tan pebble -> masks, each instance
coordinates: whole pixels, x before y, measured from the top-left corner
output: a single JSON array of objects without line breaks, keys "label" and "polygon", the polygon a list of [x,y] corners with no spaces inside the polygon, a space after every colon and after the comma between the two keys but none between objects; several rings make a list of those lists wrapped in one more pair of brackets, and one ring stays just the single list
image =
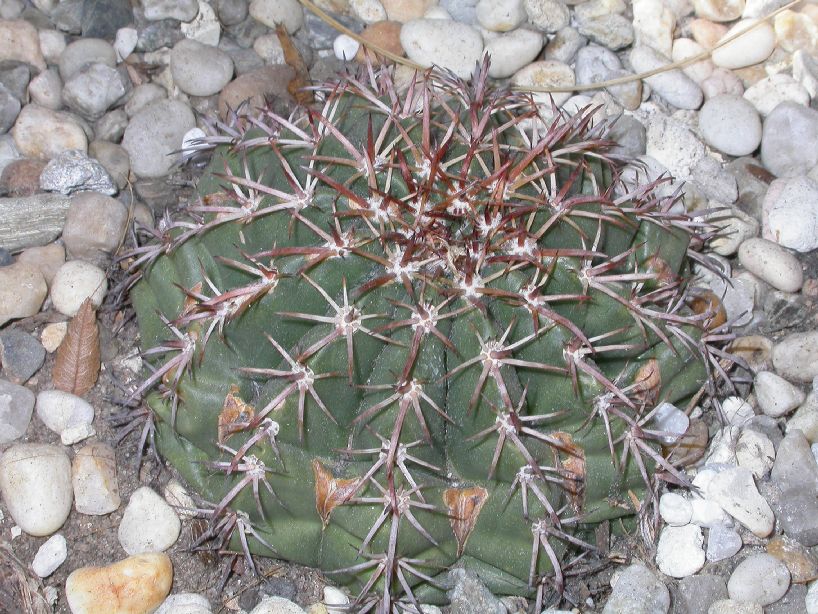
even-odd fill
[{"label": "tan pebble", "polygon": [[44,159],[50,159],[67,150],[77,149],[86,152],[88,143],[86,135],[79,123],[68,113],[57,112],[32,103],[23,107],[11,131],[14,142],[21,154],[30,157]]},{"label": "tan pebble", "polygon": [[31,264],[19,262],[15,264],[0,268],[0,325],[12,319],[30,316],[37,314],[48,292],[46,283],[40,270]]},{"label": "tan pebble", "polygon": [[736,338],[728,347],[729,352],[744,360],[753,371],[763,371],[772,369],[772,354],[773,344],[771,340],[763,336],[757,335],[750,335]]},{"label": "tan pebble", "polygon": [[[365,28],[360,36],[366,41],[376,46],[399,56],[405,55],[403,48],[400,42],[400,33],[402,24],[394,21],[381,21],[370,25]],[[392,64],[392,60],[382,58],[371,50],[365,53],[365,47],[361,45],[355,57],[356,61],[361,62],[365,62],[367,56],[372,58],[373,63],[381,63]]]},{"label": "tan pebble", "polygon": [[48,324],[43,330],[41,334],[41,342],[48,353],[53,353],[58,348],[65,336],[67,329],[67,322],[55,322],[57,323]]},{"label": "tan pebble", "polygon": [[164,600],[170,592],[173,575],[173,568],[169,557],[162,553],[146,553],[127,558],[105,567],[87,567],[78,569],[71,573],[66,582],[66,597],[72,614],[146,614],[154,611]]},{"label": "tan pebble", "polygon": [[39,177],[48,162],[44,160],[24,158],[18,160],[14,160],[7,165],[0,176],[0,187],[4,188],[8,196],[30,196],[42,191],[39,185]]},{"label": "tan pebble", "polygon": [[690,29],[694,40],[707,49],[712,49],[727,31],[727,27],[723,25],[715,23],[706,19],[698,18],[690,21]]},{"label": "tan pebble", "polygon": [[675,466],[688,466],[692,465],[702,458],[707,448],[709,437],[708,428],[705,422],[701,420],[691,420],[688,428],[685,434],[677,443],[667,447],[665,451],[669,453],[669,457]]},{"label": "tan pebble", "polygon": [[222,119],[226,118],[229,109],[235,110],[244,102],[249,103],[246,111],[250,114],[257,114],[257,109],[265,107],[265,97],[276,97],[291,100],[292,98],[287,88],[296,73],[289,65],[277,65],[275,66],[267,66],[242,75],[230,82],[221,92],[218,99],[219,115]]},{"label": "tan pebble", "polygon": [[778,14],[774,20],[774,28],[778,45],[786,51],[791,52],[802,50],[809,54],[814,55],[818,53],[818,24],[807,14],[787,10]]},{"label": "tan pebble", "polygon": [[30,264],[38,268],[49,286],[60,267],[65,263],[65,247],[59,243],[52,243],[47,245],[31,247],[24,250],[18,257],[18,262]]},{"label": "tan pebble", "polygon": [[438,4],[438,0],[382,0],[381,3],[387,14],[389,20],[404,23],[411,20],[422,18],[428,9]]},{"label": "tan pebble", "polygon": [[732,21],[740,17],[745,7],[745,0],[693,0],[696,16],[719,22],[723,22]]},{"label": "tan pebble", "polygon": [[25,20],[0,20],[0,61],[11,60],[31,64],[41,71],[46,69],[46,63],[40,48],[40,39],[36,28]]},{"label": "tan pebble", "polygon": [[810,582],[818,577],[818,559],[803,545],[791,538],[782,535],[774,538],[767,544],[767,552],[785,564],[790,572],[792,582],[797,584]]}]

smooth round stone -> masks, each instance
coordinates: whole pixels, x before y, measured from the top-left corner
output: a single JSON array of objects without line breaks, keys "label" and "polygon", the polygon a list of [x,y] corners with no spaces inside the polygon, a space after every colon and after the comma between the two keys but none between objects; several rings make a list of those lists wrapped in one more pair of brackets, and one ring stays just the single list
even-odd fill
[{"label": "smooth round stone", "polygon": [[706,614],[763,614],[763,610],[762,606],[756,603],[736,601],[732,599],[721,599],[712,603]]},{"label": "smooth round stone", "polygon": [[818,143],[818,111],[792,102],[782,102],[768,116],[764,122],[761,152],[761,160],[765,167],[777,177],[791,177],[808,174],[818,163],[818,147],[805,147],[804,143]]},{"label": "smooth round stone", "polygon": [[788,335],[774,345],[772,353],[772,360],[776,372],[789,380],[804,383],[811,383],[814,377],[818,376],[818,331],[806,331]]},{"label": "smooth round stone", "polygon": [[23,262],[18,262],[11,265],[0,268],[0,326],[12,319],[27,317],[38,313],[48,292],[46,282],[40,270],[34,265]]},{"label": "smooth round stone", "polygon": [[699,128],[703,138],[708,145],[724,153],[734,156],[743,156],[751,154],[761,144],[762,130],[762,125],[756,109],[744,98],[736,96],[721,95],[706,100],[699,113]]},{"label": "smooth round stone", "polygon": [[742,602],[753,602],[764,606],[772,604],[784,596],[790,584],[790,574],[786,566],[776,558],[765,553],[751,555],[743,560],[733,571],[728,581],[728,592],[731,599]]},{"label": "smooth round stone", "polygon": [[663,529],[659,537],[656,555],[656,562],[660,571],[666,575],[677,578],[687,577],[695,573],[702,568],[705,562],[705,553],[703,549],[704,538],[700,527],[691,524],[683,526],[668,526]]},{"label": "smooth round stone", "polygon": [[333,42],[333,50],[336,58],[342,61],[350,61],[354,59],[360,48],[360,42],[345,34],[338,35]]},{"label": "smooth round stone", "polygon": [[28,87],[28,91],[32,101],[42,107],[53,110],[59,110],[63,104],[62,95],[63,84],[58,72],[55,68],[50,68],[33,78]]},{"label": "smooth round stone", "polygon": [[743,19],[730,28],[719,42],[727,39],[738,33],[747,32],[721,47],[714,49],[711,55],[711,59],[716,65],[724,68],[735,69],[750,66],[764,61],[772,54],[776,44],[776,37],[772,26],[765,22],[751,31],[746,31],[760,21],[756,19]]},{"label": "smooth round stone", "polygon": [[768,503],[759,493],[754,481],[752,473],[748,469],[741,467],[729,467],[716,474],[709,483],[707,491],[707,497],[721,506],[725,511],[759,537],[767,537],[772,532],[775,522],[775,517]]},{"label": "smooth round stone", "polygon": [[73,494],[71,483],[71,462],[61,446],[42,444],[17,444],[6,450],[0,458],[0,492],[11,516],[24,532],[36,536],[47,536],[58,530],[64,523],[70,512]]},{"label": "smooth round stone", "polygon": [[145,18],[149,21],[158,21],[169,19],[185,22],[193,20],[196,16],[198,12],[198,4],[196,0],[142,0],[141,4],[144,11]]},{"label": "smooth round stone", "polygon": [[[533,62],[516,73],[512,78],[512,83],[516,86],[546,88],[557,87],[561,88],[570,87],[575,84],[575,78],[573,70],[567,64],[554,60],[543,60],[541,61]],[[534,100],[540,107],[542,114],[551,115],[551,106],[552,102],[558,106],[563,105],[571,96],[571,91],[567,92],[533,92],[532,96]]]},{"label": "smooth round stone", "polygon": [[72,479],[75,501],[75,507],[78,512],[89,515],[105,515],[118,509],[121,502],[117,477],[115,452],[113,448],[107,444],[100,442],[94,442],[86,445],[77,452],[72,465]]},{"label": "smooth round stone", "polygon": [[167,90],[160,85],[153,83],[145,83],[134,88],[129,97],[128,101],[124,106],[125,113],[130,117],[134,116],[151,103],[155,101],[167,98]]},{"label": "smooth round stone", "polygon": [[706,554],[706,560],[710,562],[715,562],[727,559],[733,556],[739,552],[743,545],[741,537],[735,530],[721,525],[715,525],[708,530],[708,540]]},{"label": "smooth round stone", "polygon": [[249,613],[252,614],[305,614],[304,610],[296,604],[289,600],[282,597],[272,596],[268,596],[263,598],[261,602]]},{"label": "smooth round stone", "polygon": [[749,429],[743,431],[738,439],[735,450],[737,462],[739,466],[750,470],[757,479],[765,477],[772,469],[775,457],[775,449],[771,440],[763,433]]},{"label": "smooth round stone", "polygon": [[764,117],[768,116],[781,102],[791,102],[805,106],[809,105],[810,95],[803,85],[787,74],[783,73],[778,73],[757,81],[742,94],[758,111]]},{"label": "smooth round stone", "polygon": [[693,4],[696,16],[716,22],[728,22],[740,18],[745,7],[745,0],[693,0]]},{"label": "smooth round stone", "polygon": [[353,15],[365,23],[370,24],[387,20],[387,14],[385,9],[379,0],[350,0],[349,5]]},{"label": "smooth round stone", "polygon": [[102,269],[90,263],[78,260],[74,260],[64,263],[57,272],[52,283],[50,294],[55,309],[64,315],[71,317],[75,316],[86,298],[90,298],[95,308],[100,306],[107,292],[107,283],[105,273]]},{"label": "smooth round stone", "polygon": [[168,597],[154,614],[211,614],[212,611],[208,599],[201,595],[193,593],[178,593]]},{"label": "smooth round stone", "polygon": [[30,422],[34,406],[34,394],[28,388],[0,379],[0,444],[8,444],[24,435]]},{"label": "smooth round stone", "polygon": [[27,21],[21,20],[0,20],[0,61],[19,61],[33,66],[40,70],[46,70],[46,63],[41,51],[37,29]]},{"label": "smooth round stone", "polygon": [[135,28],[129,27],[118,28],[115,36],[114,47],[117,59],[120,62],[128,57],[135,49],[138,42],[138,32]]},{"label": "smooth round stone", "polygon": [[44,578],[48,577],[64,562],[67,557],[67,542],[64,536],[60,534],[55,534],[40,546],[32,562],[31,566],[33,570],[39,577]]},{"label": "smooth round stone", "polygon": [[[687,38],[677,38],[673,43],[671,58],[674,62],[681,62],[697,56],[705,51],[704,47],[694,40]],[[708,59],[697,61],[682,67],[683,72],[701,86],[701,82],[711,76],[716,66]]]},{"label": "smooth round stone", "polygon": [[762,236],[783,246],[804,253],[818,248],[818,183],[807,177],[795,177],[788,179],[777,179],[771,183],[762,203]]},{"label": "smooth round stone", "polygon": [[805,393],[774,373],[767,371],[762,371],[756,374],[754,381],[754,389],[759,407],[767,415],[774,418],[778,418],[787,414],[803,403],[805,399]]},{"label": "smooth round stone", "polygon": [[664,614],[668,612],[670,607],[670,597],[668,589],[662,581],[644,565],[637,563],[629,566],[619,573],[614,584],[612,579],[612,591],[603,610],[603,614],[622,614],[626,612],[630,614]]},{"label": "smooth round stone", "polygon": [[659,512],[662,518],[668,525],[675,526],[682,526],[686,525],[690,522],[692,514],[692,508],[689,501],[684,497],[678,494],[669,492],[662,495],[659,502]]},{"label": "smooth round stone", "polygon": [[87,151],[87,135],[75,117],[70,114],[56,111],[34,104],[28,104],[23,107],[11,131],[16,146],[20,153],[26,157],[42,159],[50,159],[67,150],[74,150]]},{"label": "smooth round stone", "polygon": [[125,510],[118,531],[118,538],[124,550],[130,555],[148,552],[161,552],[171,547],[178,539],[181,527],[181,523],[175,511],[166,503],[164,499],[148,487],[141,487],[133,493]]},{"label": "smooth round stone", "polygon": [[148,553],[130,557],[104,567],[85,567],[73,571],[66,580],[65,595],[72,614],[97,614],[114,612],[121,613],[143,613],[154,612],[166,598],[170,591],[173,578],[173,570],[170,558],[162,553]]},{"label": "smooth round stone", "polygon": [[116,53],[114,47],[107,41],[95,38],[83,38],[75,41],[68,45],[60,57],[59,70],[61,78],[66,82],[85,67],[97,63],[112,67],[116,67]]},{"label": "smooth round stone", "polygon": [[325,586],[323,590],[323,603],[332,612],[339,612],[348,610],[350,601],[349,596],[341,590],[332,586]]},{"label": "smooth round stone", "polygon": [[754,237],[746,240],[742,243],[738,251],[739,260],[746,269],[775,288],[787,292],[797,292],[803,284],[803,274],[800,263],[793,255],[777,244],[768,240]]},{"label": "smooth round stone", "polygon": [[174,46],[170,54],[170,69],[175,84],[185,93],[195,96],[209,96],[217,93],[231,80],[234,70],[233,62],[228,54],[217,48],[189,39],[183,39]]},{"label": "smooth round stone", "polygon": [[47,284],[51,283],[55,274],[65,261],[65,251],[63,246],[58,243],[51,243],[47,245],[31,247],[24,250],[18,257],[18,263],[31,265],[35,267],[39,270]]},{"label": "smooth round stone", "polygon": [[480,0],[476,6],[476,18],[480,25],[488,30],[499,32],[507,32],[513,30],[525,22],[527,18],[527,14],[523,4],[522,0]]},{"label": "smooth round stone", "polygon": [[[565,3],[560,0],[523,0],[523,5],[528,16],[528,21],[537,28],[542,31],[549,33],[554,33],[559,31],[568,26],[570,22],[570,13],[568,8]],[[566,61],[571,59],[546,57],[546,59],[560,59]]]},{"label": "smooth round stone", "polygon": [[435,65],[451,71],[461,78],[466,78],[471,75],[482,55],[484,47],[481,34],[473,27],[456,22],[430,19],[419,19],[405,23],[400,34],[400,41],[409,58],[424,67]]},{"label": "smooth round stone", "polygon": [[131,118],[122,140],[122,145],[130,156],[132,171],[140,177],[147,178],[161,177],[169,172],[176,162],[176,158],[173,154],[179,150],[185,133],[195,126],[195,118],[189,106],[178,100],[159,100],[150,104]]},{"label": "smooth round stone", "polygon": [[709,77],[700,82],[700,86],[706,99],[721,95],[728,95],[741,96],[744,92],[744,87],[742,81],[732,70],[716,67]]},{"label": "smooth round stone", "polygon": [[58,434],[69,428],[92,423],[95,415],[94,408],[82,398],[73,394],[59,390],[45,390],[38,393],[35,408],[38,417],[49,429]]},{"label": "smooth round stone", "polygon": [[101,63],[93,63],[77,72],[66,81],[62,94],[63,100],[68,107],[87,120],[94,121],[98,119],[110,108],[120,103],[131,90],[131,82],[126,73]]},{"label": "smooth round stone", "polygon": [[486,44],[485,51],[491,58],[491,63],[489,69],[489,76],[496,78],[507,78],[530,63],[538,56],[543,45],[543,35],[532,30],[521,28],[489,40]]},{"label": "smooth round stone", "polygon": [[[682,109],[697,109],[702,104],[703,94],[699,86],[682,71],[678,69],[673,69],[644,79],[656,93],[673,106]],[[633,48],[630,54],[631,65],[637,73],[648,72],[666,65],[670,63],[670,59],[657,51],[645,45],[638,45]]]},{"label": "smooth round stone", "polygon": [[251,0],[249,7],[249,13],[256,20],[274,30],[277,24],[280,23],[284,26],[288,33],[293,34],[304,25],[304,14],[300,3],[296,0]]}]

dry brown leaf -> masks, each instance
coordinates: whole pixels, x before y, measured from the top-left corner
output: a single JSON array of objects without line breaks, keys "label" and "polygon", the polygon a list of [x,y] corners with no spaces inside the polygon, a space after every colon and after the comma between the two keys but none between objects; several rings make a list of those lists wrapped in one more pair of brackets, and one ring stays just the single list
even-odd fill
[{"label": "dry brown leaf", "polygon": [[276,33],[282,48],[286,64],[295,70],[295,76],[289,83],[287,88],[289,92],[298,103],[304,105],[308,105],[315,101],[312,92],[304,89],[309,84],[310,78],[309,72],[305,62],[295,46],[286,30],[282,24],[276,24]]},{"label": "dry brown leaf", "polygon": [[100,368],[100,354],[99,333],[94,306],[89,298],[84,301],[79,310],[69,323],[65,337],[57,350],[54,368],[52,374],[52,380],[55,388],[80,396],[87,392],[93,387],[97,380]]}]

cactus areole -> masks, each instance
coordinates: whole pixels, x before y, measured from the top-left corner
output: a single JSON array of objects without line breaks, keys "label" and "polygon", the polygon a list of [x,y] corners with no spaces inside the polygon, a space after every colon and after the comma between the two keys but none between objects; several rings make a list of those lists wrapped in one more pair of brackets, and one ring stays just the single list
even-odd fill
[{"label": "cactus areole", "polygon": [[320,568],[359,597],[354,611],[418,611],[420,603],[444,603],[446,573],[455,564],[474,570],[496,594],[535,596],[563,586],[566,565],[595,549],[591,535],[595,523],[645,510],[656,495],[656,477],[681,476],[668,460],[653,410],[664,401],[681,407],[710,380],[709,313],[691,304],[690,259],[704,243],[695,223],[651,186],[621,180],[622,161],[608,154],[603,125],[592,125],[591,110],[544,120],[530,97],[491,88],[483,65],[469,83],[431,72],[400,91],[387,73],[368,72],[316,90],[317,103],[283,118],[267,110],[255,119],[235,114],[209,142],[215,150],[194,202],[162,220],[153,242],[136,249],[134,261],[143,276],[131,292],[151,373],[137,392],[149,391],[157,448],[209,505],[211,532],[228,549],[256,553]]}]

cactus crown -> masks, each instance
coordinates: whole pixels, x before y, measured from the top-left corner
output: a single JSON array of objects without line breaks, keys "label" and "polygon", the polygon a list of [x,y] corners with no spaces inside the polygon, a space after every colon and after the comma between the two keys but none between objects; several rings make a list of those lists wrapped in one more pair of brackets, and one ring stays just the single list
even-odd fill
[{"label": "cactus crown", "polygon": [[543,122],[532,99],[489,87],[484,65],[469,84],[443,74],[426,74],[400,93],[387,73],[367,72],[315,90],[321,105],[281,117],[268,110],[254,117],[236,114],[208,144],[218,146],[200,186],[200,199],[175,217],[165,216],[151,243],[136,250],[134,264],[144,274],[132,294],[152,372],[138,392],[150,390],[159,450],[211,504],[211,535],[227,547],[274,556],[321,568],[356,587],[359,610],[418,612],[420,601],[441,601],[442,574],[457,561],[478,572],[493,591],[542,597],[545,586],[563,587],[567,551],[594,551],[583,531],[595,522],[647,509],[660,476],[683,479],[659,448],[663,434],[654,421],[660,402],[682,402],[707,382],[712,334],[703,327],[710,314],[690,307],[689,253],[703,244],[694,223],[650,185],[628,185],[619,178],[621,162],[606,153],[603,125],[593,126],[591,110]]}]

